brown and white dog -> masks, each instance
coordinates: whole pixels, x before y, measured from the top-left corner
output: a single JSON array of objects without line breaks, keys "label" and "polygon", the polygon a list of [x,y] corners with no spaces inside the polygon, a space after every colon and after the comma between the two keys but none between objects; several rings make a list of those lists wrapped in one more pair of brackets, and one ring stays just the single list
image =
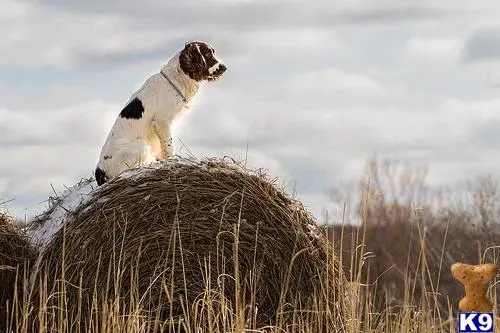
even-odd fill
[{"label": "brown and white dog", "polygon": [[153,75],[147,79],[140,89],[134,93],[119,114],[102,148],[95,172],[96,181],[99,186],[127,169],[164,159],[173,155],[174,151],[171,128],[173,123],[183,111],[190,107],[190,103],[197,93],[201,82],[217,80],[228,68],[216,58],[214,49],[210,44],[199,41],[185,43],[185,48],[176,53],[163,67],[160,72]]}]

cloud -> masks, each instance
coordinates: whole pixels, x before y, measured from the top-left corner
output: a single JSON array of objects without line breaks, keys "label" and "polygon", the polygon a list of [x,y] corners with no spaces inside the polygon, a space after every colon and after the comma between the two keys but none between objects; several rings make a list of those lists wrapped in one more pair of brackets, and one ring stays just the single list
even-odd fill
[{"label": "cloud", "polygon": [[[280,0],[270,1],[205,1],[189,0],[181,2],[164,2],[149,0],[139,3],[129,0],[103,2],[94,0],[82,2],[57,0],[42,0],[40,4],[75,12],[114,13],[142,19],[147,18],[157,23],[162,19],[164,27],[173,28],[188,24],[192,28],[207,27],[233,27],[259,29],[282,27],[288,28],[305,24],[317,26],[321,25],[332,26],[343,24],[392,21],[406,19],[429,17],[433,17],[439,14],[439,8],[415,4],[410,1],[397,2],[385,0],[375,2],[367,0],[348,2],[334,2],[322,0],[308,1],[299,0],[293,1]],[[178,15],[167,15],[174,12]]]},{"label": "cloud", "polygon": [[337,105],[342,103],[339,99],[346,99],[352,102],[359,101],[361,97],[365,100],[380,97],[386,94],[387,87],[382,83],[368,76],[355,73],[351,73],[334,68],[324,68],[320,70],[305,71],[291,78],[291,80],[284,85],[281,92],[290,97],[294,96],[299,99],[304,100],[304,95],[315,100],[321,100],[323,104],[329,100]]},{"label": "cloud", "polygon": [[147,58],[148,54],[165,50],[172,54],[173,49],[168,49],[169,41],[178,39],[178,32],[150,31],[138,30],[128,24],[124,19],[114,15],[75,13],[62,12],[55,9],[49,9],[42,7],[37,3],[24,2],[22,6],[15,5],[13,1],[7,0],[7,5],[15,13],[0,24],[0,28],[8,38],[3,38],[0,42],[0,52],[5,55],[0,59],[0,65],[5,67],[14,66],[30,68],[39,68],[50,67],[64,70],[71,69],[85,62],[92,64],[97,59],[111,57],[115,63],[120,64],[134,59],[138,61],[137,54],[141,54],[142,59]]},{"label": "cloud", "polygon": [[102,139],[102,133],[111,127],[112,122],[117,112],[120,108],[116,105],[111,105],[97,101],[77,106],[56,110],[36,110],[12,111],[5,109],[0,109],[0,132],[2,132],[2,145],[23,145],[25,144],[43,146],[48,145],[64,145],[69,138],[72,144],[79,144],[81,143],[91,145],[96,144],[96,139]]},{"label": "cloud", "polygon": [[477,31],[472,34],[467,40],[465,46],[465,56],[466,60],[471,61],[477,61],[497,59],[500,57],[500,27],[495,28],[491,28]]},{"label": "cloud", "polygon": [[[24,112],[30,109],[34,109],[37,111],[50,110],[54,113],[54,109],[59,109],[71,105],[83,103],[88,100],[88,92],[82,86],[74,84],[51,83],[47,82],[43,85],[39,85],[35,83],[27,84],[29,83],[17,84],[10,83],[6,80],[0,83],[0,99],[2,107],[11,111],[20,110]],[[19,116],[13,112],[12,113],[13,116]],[[4,109],[0,114],[6,112]]]},{"label": "cloud", "polygon": [[419,66],[429,66],[439,68],[451,66],[456,66],[462,59],[464,44],[462,40],[456,37],[444,38],[414,36],[407,40],[403,47],[402,53],[403,61],[411,65],[413,64]]},{"label": "cloud", "polygon": [[[5,55],[0,60],[0,66],[6,67],[15,66],[30,68],[53,68],[64,70],[83,68],[103,69],[156,59],[165,59],[189,39],[213,39],[228,44],[236,53],[247,52],[252,49],[264,55],[281,51],[300,52],[315,48],[322,44],[332,44],[332,27],[344,25],[365,25],[371,22],[392,22],[436,15],[437,11],[432,11],[408,3],[395,6],[389,1],[382,1],[375,5],[370,1],[358,1],[351,4],[317,0],[315,5],[299,1],[242,1],[238,2],[218,1],[192,1],[176,2],[144,1],[64,1],[54,0],[20,2],[13,0],[3,0],[8,17],[0,23],[0,28],[8,38],[0,40],[0,52]],[[249,39],[253,39],[253,43],[245,44]]]},{"label": "cloud", "polygon": [[[141,2],[127,0],[119,1],[66,1],[56,0],[26,1],[2,0],[7,13],[6,19],[1,21],[0,28],[8,38],[0,40],[0,52],[5,55],[0,60],[0,67],[49,68],[68,70],[79,68],[102,70],[144,62],[164,60],[190,39],[206,39],[227,48],[237,56],[252,60],[254,56],[263,56],[290,52],[306,54],[322,45],[338,45],[336,37],[332,30],[343,26],[364,27],[374,24],[408,24],[416,20],[434,20],[454,14],[457,6],[445,1],[442,5],[431,2],[395,1],[384,0],[374,1],[362,0],[351,2],[336,2],[315,0],[311,3],[299,0],[291,1],[204,1],[164,2],[152,0]],[[328,48],[322,48],[322,52],[328,52]]]},{"label": "cloud", "polygon": [[[243,57],[248,61],[257,58],[261,59],[270,58],[309,57],[320,56],[342,51],[342,45],[338,33],[331,29],[314,28],[307,26],[288,29],[283,28],[279,28],[271,30],[244,30],[238,33],[237,39],[233,32],[226,32],[222,31],[217,33],[217,43],[223,51],[231,57]],[[315,51],[319,51],[323,54],[315,54]],[[209,36],[205,36],[207,40],[211,40]]]},{"label": "cloud", "polygon": [[[0,60],[0,67],[9,68],[14,67],[35,69],[52,68],[59,70],[74,70],[80,68],[99,70],[107,70],[149,61],[164,62],[188,40],[201,39],[214,42],[226,51],[226,57],[238,56],[250,59],[256,56],[269,57],[284,55],[305,54],[309,51],[324,45],[323,52],[330,52],[338,47],[338,38],[331,30],[297,26],[290,30],[283,27],[269,31],[262,28],[251,30],[238,28],[239,34],[235,39],[233,28],[229,31],[220,25],[196,26],[186,26],[185,20],[189,18],[182,15],[171,15],[159,18],[156,25],[152,19],[145,24],[139,17],[128,17],[126,13],[106,12],[76,12],[77,4],[67,11],[65,6],[44,7],[42,2],[24,2],[22,6],[16,5],[15,1],[5,0],[12,13],[8,20],[1,21],[0,28],[10,38],[5,38],[0,41],[0,52],[5,55]],[[246,12],[244,6],[231,6],[232,10],[245,17],[252,14]],[[166,12],[186,12],[176,5]],[[187,16],[192,17],[197,15],[204,19],[207,13],[195,12]],[[166,26],[179,19],[179,26]],[[125,1],[118,9],[127,9]],[[207,10],[211,10],[212,5],[207,5]],[[227,16],[222,12],[216,15]]]},{"label": "cloud", "polygon": [[321,27],[328,28],[348,25],[353,26],[363,26],[377,24],[385,24],[392,25],[396,23],[403,25],[412,22],[439,20],[458,17],[465,18],[491,17],[492,21],[500,11],[500,4],[494,0],[484,0],[473,2],[466,0],[421,1],[407,0],[396,1],[390,0],[373,0],[340,1],[336,2],[325,0],[274,0],[270,1],[254,0],[241,0],[237,1],[221,0],[187,0],[180,2],[165,2],[153,0],[145,0],[141,2],[130,0],[113,0],[105,1],[91,0],[85,1],[39,0],[40,5],[73,13],[93,13],[118,15],[132,19],[144,26],[150,27],[154,26],[169,29],[187,28],[197,30],[213,31],[214,27],[219,31],[229,28],[239,30],[271,30],[277,28],[296,28],[300,26]]}]

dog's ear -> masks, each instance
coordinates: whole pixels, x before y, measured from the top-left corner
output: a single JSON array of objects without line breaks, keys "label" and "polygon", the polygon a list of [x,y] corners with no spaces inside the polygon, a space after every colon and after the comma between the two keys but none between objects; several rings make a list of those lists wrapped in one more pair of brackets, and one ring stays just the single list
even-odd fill
[{"label": "dog's ear", "polygon": [[204,59],[200,53],[195,42],[187,42],[184,48],[181,52],[180,57],[180,64],[183,71],[191,78],[197,81],[201,81],[203,79],[206,63]]}]

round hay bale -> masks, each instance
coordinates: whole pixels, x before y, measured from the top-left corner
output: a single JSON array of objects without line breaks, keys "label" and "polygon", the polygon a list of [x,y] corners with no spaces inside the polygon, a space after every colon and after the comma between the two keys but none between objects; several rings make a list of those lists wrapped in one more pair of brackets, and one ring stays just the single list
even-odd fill
[{"label": "round hay bale", "polygon": [[331,325],[342,316],[338,302],[339,268],[326,239],[317,229],[315,220],[298,201],[288,195],[260,171],[249,171],[237,164],[218,160],[197,161],[173,158],[152,167],[143,167],[128,171],[92,192],[84,202],[66,216],[64,227],[56,233],[41,255],[34,281],[34,293],[45,285],[49,308],[64,294],[64,305],[68,313],[65,321],[71,323],[74,317],[88,331],[91,317],[102,319],[112,313],[128,318],[134,315],[148,325],[178,325],[182,327],[215,327],[216,323],[255,327],[290,322],[304,310],[321,312],[319,321]]},{"label": "round hay bale", "polygon": [[20,315],[19,310],[22,305],[23,295],[23,291],[26,287],[25,283],[31,262],[36,256],[36,252],[30,245],[27,239],[14,224],[14,219],[6,213],[0,211],[0,331],[6,330],[9,327],[15,326],[15,323],[10,321],[16,321]]}]

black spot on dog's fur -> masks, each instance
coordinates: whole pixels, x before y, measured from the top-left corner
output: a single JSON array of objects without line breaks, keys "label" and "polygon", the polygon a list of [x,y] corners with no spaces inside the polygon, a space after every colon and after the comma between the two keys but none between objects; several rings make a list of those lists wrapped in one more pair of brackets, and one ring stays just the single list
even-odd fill
[{"label": "black spot on dog's fur", "polygon": [[105,183],[106,183],[106,175],[104,171],[98,167],[97,167],[95,171],[95,178],[98,185],[99,186],[100,186]]},{"label": "black spot on dog's fur", "polygon": [[112,156],[108,155],[106,155],[102,158],[104,158],[104,160],[112,159]]},{"label": "black spot on dog's fur", "polygon": [[144,108],[142,103],[138,98],[134,98],[130,103],[126,105],[120,113],[120,117],[128,119],[141,119],[144,111]]}]

